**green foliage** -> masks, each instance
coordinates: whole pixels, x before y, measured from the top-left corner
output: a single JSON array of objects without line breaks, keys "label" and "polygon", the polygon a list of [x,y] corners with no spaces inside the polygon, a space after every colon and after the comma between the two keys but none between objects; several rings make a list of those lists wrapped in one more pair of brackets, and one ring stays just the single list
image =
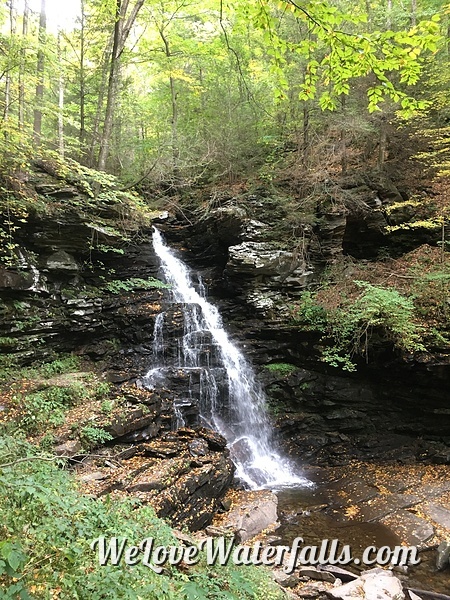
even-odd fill
[{"label": "green foliage", "polygon": [[[95,395],[97,399],[102,399],[104,396],[108,396],[112,389],[112,385],[110,383],[106,382],[100,382],[95,385]],[[107,402],[107,400],[104,401]]]},{"label": "green foliage", "polygon": [[413,300],[402,295],[395,289],[376,286],[364,281],[353,282],[363,291],[355,297],[342,295],[338,305],[333,308],[326,308],[317,301],[317,295],[308,294],[303,302],[296,306],[292,312],[294,322],[303,329],[321,331],[326,346],[322,351],[322,360],[333,366],[349,371],[356,370],[356,365],[353,358],[359,355],[369,360],[370,348],[377,342],[392,344],[394,348],[407,352],[426,351],[422,341],[422,332],[415,320],[416,315]]},{"label": "green foliage", "polygon": [[[372,31],[367,22],[369,17],[361,5],[349,11],[334,3],[322,3],[308,2],[299,4],[291,0],[281,0],[278,12],[273,9],[273,2],[266,0],[246,11],[253,16],[255,25],[263,30],[269,47],[268,52],[272,58],[272,71],[278,79],[278,99],[287,99],[289,91],[286,71],[290,55],[295,56],[299,54],[304,57],[305,71],[303,82],[300,86],[299,100],[308,101],[318,97],[321,110],[337,110],[339,97],[350,93],[351,84],[356,78],[365,77],[371,72],[373,84],[367,88],[368,112],[380,111],[380,104],[388,98],[399,104],[400,111],[404,117],[410,116],[417,110],[425,108],[426,102],[415,99],[405,91],[403,84],[414,85],[418,81],[423,65],[421,56],[435,52],[441,39],[439,27],[439,15],[433,15],[431,19],[421,20],[414,28],[403,27],[396,31],[389,29]],[[281,15],[289,23],[289,12],[299,22],[304,24],[305,36],[298,41],[283,35],[285,31],[278,26]]]},{"label": "green foliage", "polygon": [[2,515],[0,528],[0,561],[0,581],[3,597],[48,600],[57,594],[62,600],[105,600],[111,598],[126,600],[165,598],[169,600],[200,597],[236,600],[249,600],[254,597],[281,600],[283,594],[274,585],[268,572],[250,566],[236,567],[207,566],[205,559],[187,571],[168,565],[162,574],[157,574],[141,563],[131,567],[124,564],[99,566],[96,553],[89,545],[100,536],[126,538],[133,544],[137,544],[146,537],[153,537],[156,545],[175,546],[179,544],[168,525],[156,517],[153,509],[134,500],[105,497],[98,499],[81,495],[69,474],[56,465],[62,462],[42,453],[19,439],[6,436],[0,438],[0,511]]},{"label": "green foliage", "polygon": [[98,446],[103,444],[107,441],[114,439],[110,433],[99,427],[91,426],[85,426],[80,429],[79,436],[81,441],[85,443],[89,446]]},{"label": "green foliage", "polygon": [[0,356],[0,381],[5,380],[16,380],[24,378],[32,378],[36,379],[54,377],[52,376],[80,370],[80,360],[76,355],[61,356],[52,361],[34,366],[20,368],[18,365],[18,357],[13,354],[5,354]]},{"label": "green foliage", "polygon": [[300,325],[303,330],[322,331],[326,328],[328,321],[328,317],[325,308],[316,302],[316,295],[312,292],[307,291],[302,294],[301,302],[290,307],[292,319],[295,324]]},{"label": "green foliage", "polygon": [[102,413],[106,415],[110,415],[114,407],[114,402],[109,400],[105,400],[101,403],[101,407],[100,408]]},{"label": "green foliage", "polygon": [[77,356],[73,355],[68,356],[59,358],[47,363],[42,364],[37,370],[35,369],[34,371],[37,375],[45,377],[50,377],[79,370],[81,365],[80,360]]},{"label": "green foliage", "polygon": [[293,365],[288,363],[272,363],[264,365],[265,369],[275,374],[282,376],[288,376],[294,372],[297,368]]},{"label": "green foliage", "polygon": [[51,386],[41,391],[24,394],[17,394],[12,399],[20,406],[21,414],[19,426],[22,430],[28,433],[36,433],[44,429],[49,425],[55,426],[60,425],[64,422],[64,414],[70,407],[87,397],[88,392],[85,385],[79,382],[75,382],[67,386]]},{"label": "green foliage", "polygon": [[125,292],[129,292],[134,290],[156,288],[165,289],[170,288],[170,285],[152,277],[146,279],[136,278],[130,278],[126,280],[117,280],[109,281],[103,288],[111,293],[118,294]]}]

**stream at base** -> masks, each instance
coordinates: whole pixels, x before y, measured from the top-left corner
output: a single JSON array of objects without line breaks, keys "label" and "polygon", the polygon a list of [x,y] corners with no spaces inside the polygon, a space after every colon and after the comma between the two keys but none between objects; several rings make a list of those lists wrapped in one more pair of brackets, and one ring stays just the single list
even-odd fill
[{"label": "stream at base", "polygon": [[[319,483],[314,487],[299,489],[287,489],[278,491],[278,509],[281,525],[276,531],[275,535],[280,538],[280,544],[291,545],[296,536],[304,539],[303,546],[312,545],[320,547],[323,540],[339,540],[340,547],[348,544],[352,551],[352,556],[361,557],[365,548],[372,546],[379,548],[385,546],[394,547],[401,544],[399,538],[388,528],[380,523],[372,522],[338,521],[316,508],[328,502],[327,483]],[[446,594],[450,594],[450,568],[442,572],[438,572],[435,567],[436,549],[420,552],[421,564],[408,568],[408,575],[406,581],[408,587]],[[357,574],[363,569],[357,570],[350,565],[339,565],[344,568]],[[396,572],[395,575],[403,579],[404,575]],[[377,565],[366,566],[367,570]]]}]

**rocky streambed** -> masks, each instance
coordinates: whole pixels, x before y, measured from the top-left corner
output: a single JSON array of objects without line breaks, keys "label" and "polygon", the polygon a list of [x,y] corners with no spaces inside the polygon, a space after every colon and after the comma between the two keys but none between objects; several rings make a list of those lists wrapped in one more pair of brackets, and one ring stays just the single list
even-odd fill
[{"label": "rocky streambed", "polygon": [[[129,432],[87,455],[73,455],[72,460],[82,491],[100,497],[104,495],[131,495],[141,502],[151,504],[158,515],[169,520],[173,527],[189,529],[197,542],[207,536],[217,536],[235,540],[236,544],[291,547],[296,538],[302,538],[304,546],[322,547],[324,540],[338,540],[340,549],[347,544],[353,557],[361,558],[366,547],[373,546],[372,565],[354,564],[337,565],[338,570],[314,564],[314,558],[310,553],[287,577],[285,564],[274,570],[274,576],[292,597],[309,598],[328,596],[346,598],[335,594],[340,584],[352,580],[360,582],[361,573],[382,563],[383,571],[375,571],[375,580],[384,581],[393,574],[401,583],[401,589],[425,590],[424,600],[450,591],[450,565],[448,559],[450,527],[450,484],[447,465],[403,464],[348,460],[346,466],[326,467],[301,465],[298,470],[312,482],[311,486],[279,490],[275,494],[269,490],[251,491],[239,490],[239,483],[233,480],[234,469],[221,436],[205,428],[181,428],[176,431],[161,430],[156,438],[141,439],[147,428],[134,429],[130,421],[127,427],[122,423],[119,433]],[[376,551],[384,548],[384,559],[388,556],[387,546],[392,549],[400,546],[418,548],[421,563],[416,566],[393,566],[388,560],[377,560]],[[348,597],[371,598],[360,593],[350,589]],[[382,598],[397,600],[404,597],[386,593]],[[389,579],[389,589],[395,590],[397,585]],[[134,434],[134,442],[127,441]]]}]

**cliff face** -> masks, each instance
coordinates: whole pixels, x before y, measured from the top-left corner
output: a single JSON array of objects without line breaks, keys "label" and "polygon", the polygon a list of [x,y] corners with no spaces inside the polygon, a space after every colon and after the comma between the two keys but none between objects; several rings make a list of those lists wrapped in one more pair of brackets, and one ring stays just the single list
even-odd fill
[{"label": "cliff face", "polygon": [[[152,286],[157,267],[149,237],[150,221],[142,207],[142,215],[137,214],[130,198],[124,198],[107,180],[102,189],[82,176],[56,174],[53,163],[38,162],[33,171],[14,180],[12,186],[18,198],[13,216],[4,215],[3,232],[10,227],[9,252],[3,251],[3,264],[0,268],[1,319],[0,330],[0,348],[4,364],[27,364],[34,360],[50,359],[54,353],[75,351],[96,360],[104,360],[121,355],[125,367],[130,348],[140,346],[152,338],[152,319],[159,309],[161,290]],[[17,210],[20,201],[24,208]]]},{"label": "cliff face", "polygon": [[[338,188],[327,181],[317,194],[319,199],[307,204],[277,196],[274,189],[261,188],[255,192],[214,196],[192,223],[169,222],[163,226],[169,239],[183,248],[185,259],[202,272],[231,329],[255,364],[265,384],[271,410],[281,436],[294,454],[303,456],[307,462],[340,464],[352,457],[374,457],[396,460],[427,460],[438,463],[449,462],[450,423],[446,388],[450,372],[450,356],[447,343],[435,342],[429,352],[399,352],[382,339],[370,353],[369,361],[359,360],[357,373],[346,373],[321,361],[322,332],[302,329],[293,323],[291,307],[305,291],[320,287],[325,269],[342,262],[342,277],[351,279],[362,265],[368,272],[383,264],[383,255],[388,252],[395,257],[434,240],[428,229],[389,231],[388,226],[408,221],[411,216],[408,212],[388,208],[404,201],[404,196],[387,176],[375,174],[372,180],[346,179]],[[293,215],[294,204],[302,216]],[[411,275],[399,274],[407,281]]]},{"label": "cliff face", "polygon": [[[84,177],[68,184],[68,176],[57,175],[51,163],[39,163],[32,172],[22,176],[25,189],[22,203],[28,203],[24,218],[12,217],[14,235],[10,237],[10,252],[5,256],[0,271],[0,357],[2,398],[0,402],[1,425],[29,405],[30,421],[34,418],[29,392],[36,403],[38,394],[48,403],[62,398],[69,385],[76,386],[82,401],[72,406],[68,401],[63,418],[58,419],[51,414],[44,433],[34,426],[26,431],[34,436],[36,443],[47,443],[45,447],[74,461],[81,486],[89,493],[99,496],[110,492],[134,496],[152,505],[159,516],[169,519],[174,526],[185,526],[195,530],[209,524],[233,478],[234,467],[222,437],[204,428],[172,432],[175,422],[174,401],[185,394],[184,383],[175,378],[171,388],[151,392],[142,388],[140,380],[151,364],[154,323],[165,299],[165,289],[157,278],[159,266],[151,242],[151,221],[158,221],[158,213],[121,194],[107,180],[94,192]],[[97,380],[112,383],[101,398],[96,391],[84,396],[81,386],[89,389],[91,373],[68,373],[45,380],[39,375],[32,381],[20,367],[43,364],[71,351],[97,372]],[[174,316],[168,342],[180,332]],[[90,456],[89,452],[107,440],[108,444]],[[92,435],[87,447],[86,431]]]},{"label": "cliff face", "polygon": [[[254,364],[265,384],[276,427],[292,453],[320,463],[344,463],[349,456],[431,460],[444,463],[450,460],[450,426],[446,392],[450,366],[446,348],[436,348],[433,354],[401,355],[382,345],[367,364],[360,362],[357,373],[347,374],[320,361],[320,333],[300,330],[290,320],[290,306],[306,290],[317,286],[325,269],[345,255],[367,263],[380,255],[380,247],[399,253],[431,240],[429,234],[386,233],[385,225],[394,218],[384,209],[403,195],[387,177],[369,180],[348,179],[338,187],[327,180],[315,194],[304,198],[263,187],[233,195],[227,192],[211,196],[186,220],[182,214],[159,218],[157,211],[151,216],[185,260],[202,273],[213,300],[219,305],[230,330]],[[83,208],[89,196],[41,167],[26,181],[31,194],[43,195],[59,205],[57,211],[31,212],[14,234],[16,262],[0,268],[1,315],[0,342],[3,366],[46,360],[58,353],[73,351],[96,361],[112,382],[134,382],[145,373],[151,361],[154,321],[165,299],[165,290],[154,286],[159,267],[150,241],[151,220],[118,216],[118,206],[104,198],[94,216]],[[169,401],[183,393],[176,381],[169,392]],[[177,322],[174,316],[173,336],[177,336]]]}]

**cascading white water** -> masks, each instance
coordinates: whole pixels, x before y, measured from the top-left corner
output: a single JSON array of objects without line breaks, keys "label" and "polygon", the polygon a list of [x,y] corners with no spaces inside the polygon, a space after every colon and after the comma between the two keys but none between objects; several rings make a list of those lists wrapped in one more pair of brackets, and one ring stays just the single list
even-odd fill
[{"label": "cascading white water", "polygon": [[[198,376],[198,395],[200,414],[206,423],[221,433],[227,440],[231,455],[236,467],[236,476],[252,489],[264,487],[303,486],[311,484],[296,472],[292,464],[275,450],[271,438],[271,428],[265,411],[265,394],[255,379],[253,371],[241,352],[230,340],[224,328],[218,309],[206,300],[203,286],[200,281],[196,289],[189,269],[170,249],[164,242],[161,233],[154,227],[153,240],[154,250],[160,260],[164,278],[171,287],[172,302],[179,306],[183,313],[184,321],[184,333],[177,352],[170,358],[164,356],[164,312],[156,318],[153,345],[153,365],[143,380],[146,385],[153,388],[161,386],[168,373],[183,372],[187,377]],[[178,418],[181,423],[180,405],[176,405]],[[217,354],[217,365],[210,357]]]}]

